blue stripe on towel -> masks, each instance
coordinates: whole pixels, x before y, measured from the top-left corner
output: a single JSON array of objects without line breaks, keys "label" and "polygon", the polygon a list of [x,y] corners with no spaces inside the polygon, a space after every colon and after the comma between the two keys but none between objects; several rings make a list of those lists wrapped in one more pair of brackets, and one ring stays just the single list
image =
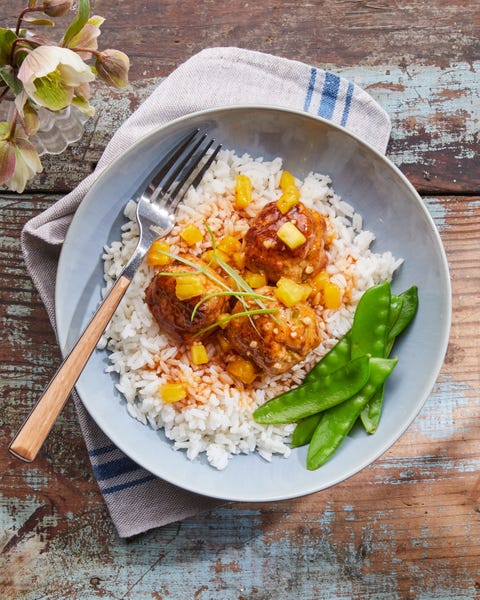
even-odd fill
[{"label": "blue stripe on towel", "polygon": [[341,79],[336,75],[326,71],[324,85],[323,87],[321,100],[318,112],[318,115],[327,119],[331,119],[334,111]]},{"label": "blue stripe on towel", "polygon": [[305,100],[304,105],[304,111],[307,112],[309,110],[313,93],[314,88],[316,79],[317,71],[315,68],[311,68],[310,74],[310,78],[308,86]]},{"label": "blue stripe on towel", "polygon": [[354,84],[351,82],[349,82],[347,89],[346,97],[345,102],[344,108],[341,120],[341,126],[345,126],[347,121],[351,104],[351,102],[354,90]]},{"label": "blue stripe on towel", "polygon": [[93,457],[102,455],[113,451],[117,449],[117,448],[114,444],[110,444],[110,445],[98,448],[91,450],[88,451],[89,456]]},{"label": "blue stripe on towel", "polygon": [[149,475],[139,479],[135,480],[121,484],[115,485],[101,490],[104,495],[114,493],[122,490],[128,488],[143,484],[155,479],[155,475]]},{"label": "blue stripe on towel", "polygon": [[123,457],[123,458],[107,462],[106,463],[93,466],[94,473],[98,481],[100,481],[108,479],[140,469],[141,467],[128,457]]}]

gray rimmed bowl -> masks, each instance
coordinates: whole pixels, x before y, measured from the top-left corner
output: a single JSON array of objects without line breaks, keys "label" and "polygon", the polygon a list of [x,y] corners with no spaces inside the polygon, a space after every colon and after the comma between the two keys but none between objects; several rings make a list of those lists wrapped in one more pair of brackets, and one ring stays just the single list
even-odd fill
[{"label": "gray rimmed bowl", "polygon": [[372,249],[379,252],[390,250],[395,256],[404,258],[404,263],[395,276],[392,289],[398,293],[413,285],[418,285],[420,306],[414,323],[396,344],[399,363],[388,383],[384,411],[378,431],[369,437],[360,427],[354,429],[334,456],[321,468],[312,472],[305,468],[306,448],[295,449],[289,458],[275,457],[269,463],[256,454],[234,456],[225,471],[216,471],[203,457],[190,462],[182,451],[177,453],[161,431],[155,431],[130,417],[124,401],[115,388],[115,376],[104,373],[108,362],[107,351],[95,351],[75,386],[87,410],[106,435],[128,456],[155,475],[183,488],[208,496],[237,501],[270,501],[296,497],[327,488],[351,476],[375,460],[395,442],[417,415],[432,389],[442,365],[447,346],[451,314],[451,292],[447,262],[440,238],[430,215],[412,185],[392,163],[360,139],[327,121],[297,112],[269,107],[231,107],[215,109],[189,115],[161,127],[136,143],[101,174],[77,210],[62,249],[56,281],[56,315],[60,345],[64,355],[71,348],[98,305],[103,284],[102,247],[120,237],[124,205],[148,177],[159,158],[187,130],[197,127],[210,133],[227,148],[268,159],[281,155],[287,168],[301,178],[312,171],[328,174],[332,179],[334,189],[364,217],[364,227],[377,235]]}]

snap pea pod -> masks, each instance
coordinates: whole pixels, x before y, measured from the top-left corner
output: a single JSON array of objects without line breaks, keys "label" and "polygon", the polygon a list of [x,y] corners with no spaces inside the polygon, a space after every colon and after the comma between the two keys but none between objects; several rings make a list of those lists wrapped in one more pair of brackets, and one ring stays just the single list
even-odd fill
[{"label": "snap pea pod", "polygon": [[346,364],[350,359],[351,336],[349,330],[322,358],[307,374],[304,379],[303,384],[307,384],[310,383],[319,377],[324,376]]},{"label": "snap pea pod", "polygon": [[[385,388],[383,384],[376,392],[362,412],[360,416],[363,425],[367,433],[373,433],[378,426],[382,410]],[[389,320],[389,326],[386,343],[385,358],[389,355],[392,347],[388,348],[391,340],[391,332],[401,313],[403,302],[403,297],[391,294],[391,298]]]},{"label": "snap pea pod", "polygon": [[293,432],[290,446],[294,448],[303,446],[309,443],[318,424],[322,416],[322,412],[320,412],[304,418],[298,422]]},{"label": "snap pea pod", "polygon": [[369,378],[370,370],[368,356],[363,356],[351,361],[325,376],[317,378],[308,385],[303,384],[284,393],[270,400],[255,410],[253,417],[256,422],[263,424],[274,424],[295,422],[305,417],[322,411],[351,397],[364,387]]},{"label": "snap pea pod", "polygon": [[417,312],[419,303],[418,298],[418,290],[417,286],[413,286],[408,289],[399,295],[399,298],[402,298],[402,305],[400,313],[394,324],[392,326],[387,337],[387,341],[386,356],[390,353],[396,338],[404,331],[413,319]]},{"label": "snap pea pod", "polygon": [[384,358],[386,347],[390,313],[391,293],[391,289],[389,281],[384,283],[374,286],[365,291],[358,304],[355,313],[351,331],[351,358],[354,359],[360,356],[369,355],[380,358]]},{"label": "snap pea pod", "polygon": [[[395,298],[401,299],[401,306],[399,314],[392,324],[387,335],[386,351],[385,356],[389,355],[393,347],[395,340],[406,328],[410,323],[418,310],[418,288],[413,286]],[[380,420],[382,412],[384,399],[384,385],[382,385],[362,411],[361,415],[361,419],[365,429],[368,433],[373,434],[377,430]],[[394,298],[392,295],[392,303]]]},{"label": "snap pea pod", "polygon": [[[354,324],[357,329],[353,332],[354,337],[364,336],[361,341],[363,348],[366,352],[380,352],[385,348],[387,332],[399,316],[401,307],[403,301],[400,297],[391,295],[390,284],[386,283],[367,290],[360,301],[355,314]],[[315,380],[319,374],[327,374],[334,364],[338,367],[350,359],[351,351],[352,327],[307,375],[304,380],[304,384],[308,384]],[[300,421],[293,432],[291,446],[298,447],[309,443],[316,426],[320,419],[320,415],[313,415]],[[370,317],[372,312],[376,317],[373,325]]]},{"label": "snap pea pod", "polygon": [[309,444],[307,455],[307,469],[315,470],[325,463],[337,449],[350,431],[365,406],[376,391],[385,381],[397,364],[397,359],[374,358],[370,358],[370,375],[368,383],[354,396],[324,412]]}]

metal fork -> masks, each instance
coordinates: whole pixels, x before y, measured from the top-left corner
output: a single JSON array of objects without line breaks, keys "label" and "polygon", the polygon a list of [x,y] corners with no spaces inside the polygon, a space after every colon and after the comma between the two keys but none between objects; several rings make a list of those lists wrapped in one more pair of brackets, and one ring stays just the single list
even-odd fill
[{"label": "metal fork", "polygon": [[130,284],[144,256],[154,240],[167,234],[173,228],[177,208],[189,188],[197,186],[222,147],[213,140],[208,140],[206,134],[201,134],[197,129],[184,136],[180,141],[162,160],[158,166],[154,175],[138,199],[136,213],[139,230],[139,242],[130,260],[117,279],[114,285],[102,302],[76,344],[66,358],[10,444],[9,449],[14,456],[25,461],[30,462],[34,460],[68,398],[76,382],[112,316]]}]

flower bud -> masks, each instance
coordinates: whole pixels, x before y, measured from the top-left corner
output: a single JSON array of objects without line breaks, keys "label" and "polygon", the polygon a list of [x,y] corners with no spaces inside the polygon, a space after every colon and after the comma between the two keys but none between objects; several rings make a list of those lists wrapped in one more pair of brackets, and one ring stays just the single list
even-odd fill
[{"label": "flower bud", "polygon": [[128,56],[124,53],[120,51],[112,49],[108,49],[98,54],[95,67],[99,76],[109,85],[120,88],[128,84],[128,73],[130,65]]},{"label": "flower bud", "polygon": [[72,8],[73,4],[73,0],[43,0],[43,12],[47,15],[53,17],[59,17],[64,15]]}]

